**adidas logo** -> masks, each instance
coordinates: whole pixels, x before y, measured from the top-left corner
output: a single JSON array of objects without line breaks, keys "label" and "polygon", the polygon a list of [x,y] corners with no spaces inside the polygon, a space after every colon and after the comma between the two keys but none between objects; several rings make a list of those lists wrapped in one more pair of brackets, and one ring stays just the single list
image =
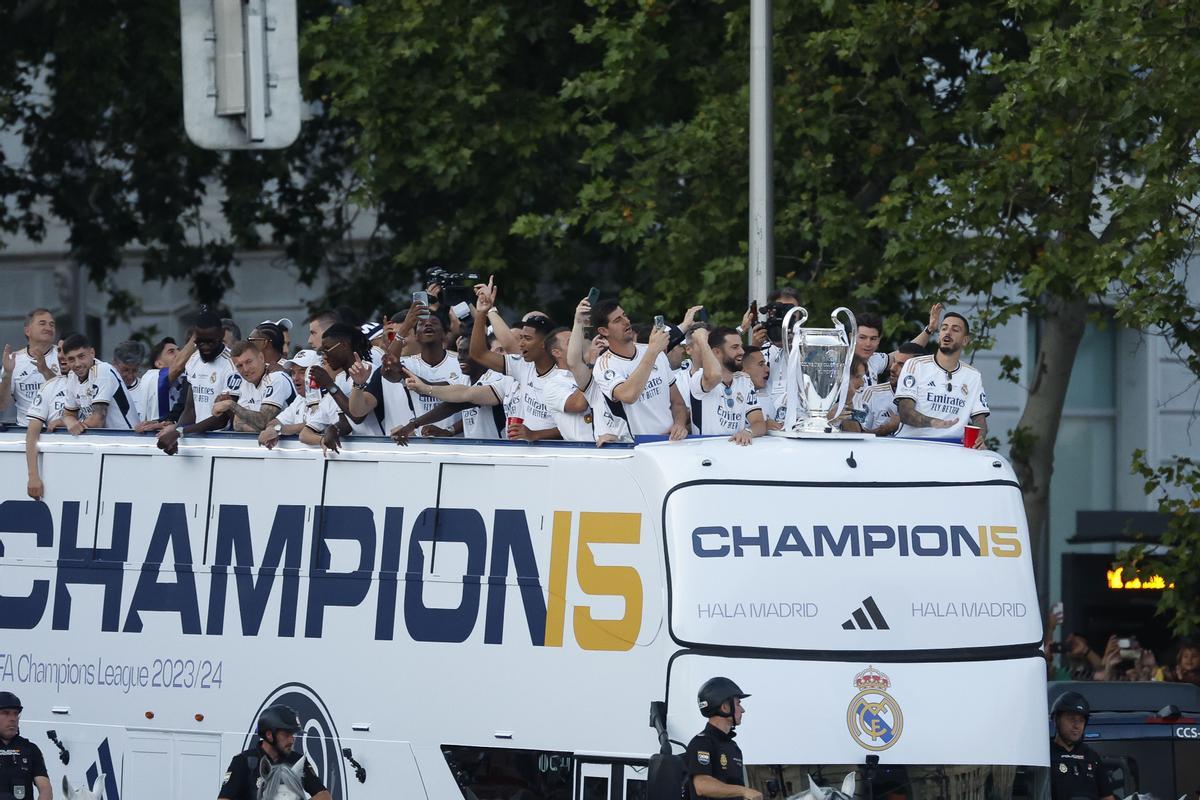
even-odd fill
[{"label": "adidas logo", "polygon": [[931,380],[927,383],[928,388],[929,387],[935,387],[936,385],[935,381]]},{"label": "adidas logo", "polygon": [[851,618],[845,621],[841,627],[846,630],[888,630],[889,626],[872,596],[869,596],[862,601],[862,606],[852,612]]}]

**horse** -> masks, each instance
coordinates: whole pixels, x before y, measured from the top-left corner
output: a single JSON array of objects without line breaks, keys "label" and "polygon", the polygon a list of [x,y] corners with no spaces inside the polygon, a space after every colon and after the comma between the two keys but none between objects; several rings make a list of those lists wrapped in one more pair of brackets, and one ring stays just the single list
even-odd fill
[{"label": "horse", "polygon": [[309,796],[303,787],[303,773],[306,765],[311,766],[316,773],[316,768],[305,754],[293,764],[280,763],[276,764],[265,758],[259,761],[258,800],[304,800]]},{"label": "horse", "polygon": [[100,772],[89,791],[86,787],[80,788],[72,788],[65,774],[62,783],[64,796],[66,800],[102,800],[104,792],[104,788],[106,775]]},{"label": "horse", "polygon": [[852,771],[844,779],[839,789],[819,786],[810,774],[808,778],[809,786],[806,791],[790,796],[787,800],[853,800],[856,788],[856,774]]}]

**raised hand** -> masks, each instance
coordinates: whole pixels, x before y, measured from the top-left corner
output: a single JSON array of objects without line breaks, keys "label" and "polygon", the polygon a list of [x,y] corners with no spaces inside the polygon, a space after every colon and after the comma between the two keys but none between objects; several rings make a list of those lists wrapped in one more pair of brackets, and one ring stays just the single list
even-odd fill
[{"label": "raised hand", "polygon": [[10,345],[5,344],[3,349],[2,358],[0,361],[0,366],[2,366],[4,374],[11,376],[15,368],[15,352]]},{"label": "raised hand", "polygon": [[476,309],[478,313],[486,314],[487,311],[495,307],[495,303],[497,294],[497,288],[494,283],[494,276],[489,276],[488,284],[477,284],[474,288],[476,295]]},{"label": "raised hand", "polygon": [[575,313],[574,324],[580,326],[584,326],[589,325],[591,313],[591,306],[588,300],[585,298],[577,305]]},{"label": "raised hand", "polygon": [[354,356],[354,363],[349,367],[348,372],[349,376],[354,384],[358,385],[365,384],[369,379],[372,372],[372,368],[370,362],[363,362],[360,356],[356,353]]},{"label": "raised hand", "polygon": [[648,342],[648,353],[654,355],[665,352],[669,343],[669,332],[665,329],[657,328],[651,331]]},{"label": "raised hand", "polygon": [[689,326],[694,323],[696,315],[705,307],[702,305],[696,305],[688,308],[680,325],[680,327],[685,333]]},{"label": "raised hand", "polygon": [[930,309],[927,330],[935,332],[938,330],[945,307],[941,302],[935,302]]}]

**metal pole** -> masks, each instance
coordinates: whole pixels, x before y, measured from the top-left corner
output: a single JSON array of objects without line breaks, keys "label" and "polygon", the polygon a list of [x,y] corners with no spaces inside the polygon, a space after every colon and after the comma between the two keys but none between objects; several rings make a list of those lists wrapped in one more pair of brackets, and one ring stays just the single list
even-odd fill
[{"label": "metal pole", "polygon": [[749,300],[765,304],[767,295],[774,287],[774,247],[773,236],[774,214],[773,191],[773,93],[771,68],[772,0],[751,0],[750,95],[750,206],[749,233]]}]

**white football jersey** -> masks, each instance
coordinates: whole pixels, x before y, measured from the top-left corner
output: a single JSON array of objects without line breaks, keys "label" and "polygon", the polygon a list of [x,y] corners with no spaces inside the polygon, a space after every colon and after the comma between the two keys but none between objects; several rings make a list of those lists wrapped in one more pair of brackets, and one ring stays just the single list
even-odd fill
[{"label": "white football jersey", "polygon": [[602,391],[610,410],[616,417],[626,420],[633,435],[667,435],[673,424],[671,409],[670,387],[676,384],[676,378],[665,355],[658,353],[652,370],[640,395],[634,403],[628,404],[615,400],[613,394],[614,390],[627,380],[647,353],[647,344],[637,344],[634,356],[626,359],[609,349],[599,357],[593,371],[594,379]]},{"label": "white football jersey", "polygon": [[170,372],[165,368],[152,368],[143,374],[132,394],[142,420],[157,420],[166,416],[179,398],[181,381],[177,380],[174,384],[168,385],[166,380]]},{"label": "white football jersey", "polygon": [[[427,364],[419,354],[402,357],[401,362],[407,370],[427,383],[465,384],[469,381],[462,372],[461,367],[456,355],[449,351],[445,351],[442,361],[435,365]],[[431,411],[442,402],[434,397],[417,393],[412,395],[416,405],[417,416],[421,416]],[[449,430],[461,419],[461,415],[457,413],[436,424]]]},{"label": "white football jersey", "polygon": [[748,427],[748,416],[751,411],[760,410],[756,391],[750,378],[743,373],[736,373],[728,386],[719,380],[710,391],[704,393],[702,384],[704,372],[703,368],[692,376],[690,401],[693,432],[702,435],[731,435]]},{"label": "white football jersey", "polygon": [[463,436],[470,439],[493,440],[505,438],[507,411],[505,405],[505,398],[510,396],[519,397],[519,384],[515,378],[489,369],[471,386],[488,386],[496,396],[498,404],[489,406],[485,405],[469,407],[462,412]]},{"label": "white football jersey", "polygon": [[304,413],[305,417],[304,422],[306,426],[318,433],[323,433],[328,426],[337,424],[342,413],[333,396],[326,391],[322,391],[319,400],[316,404],[308,404]]},{"label": "white football jersey", "polygon": [[[320,403],[310,403],[307,397],[299,395],[275,418],[275,422],[285,425],[306,424],[316,412]],[[324,426],[320,426],[322,431]]]},{"label": "white football jersey", "polygon": [[102,427],[107,429],[132,430],[140,420],[137,409],[118,372],[110,364],[96,359],[83,381],[73,372],[68,372],[64,410],[74,410],[81,421],[93,413],[93,406],[103,403],[106,407],[106,417]]},{"label": "white football jersey", "polygon": [[913,427],[902,422],[896,436],[909,438],[962,439],[965,429],[972,416],[990,414],[980,374],[974,367],[961,362],[954,372],[948,372],[939,365],[935,355],[912,357],[904,363],[899,379],[895,397],[897,403],[904,398],[914,399],[916,411],[931,418],[955,419],[955,426],[948,428]]},{"label": "white football jersey", "polygon": [[190,385],[195,413],[195,422],[200,422],[212,416],[212,407],[219,394],[231,393],[239,387],[242,380],[233,364],[227,348],[211,362],[204,361],[199,351],[192,354],[185,365],[185,374]]},{"label": "white football jersey", "polygon": [[[595,441],[595,433],[593,427],[594,414],[590,405],[581,412],[573,413],[566,411],[566,404],[579,388],[572,372],[560,369],[554,372],[543,388],[543,397],[552,414],[554,422],[564,440],[571,441]],[[594,380],[590,380],[589,385],[594,384]],[[584,398],[588,399],[585,391]]]},{"label": "white football jersey", "polygon": [[42,384],[27,412],[27,418],[39,420],[44,426],[62,417],[62,413],[66,404],[67,394],[67,376],[57,375]]},{"label": "white football jersey", "polygon": [[[19,350],[14,354],[14,365],[11,384],[11,389],[16,409],[16,425],[27,426],[27,413],[44,381],[43,375],[37,368],[35,360],[26,347]],[[55,375],[60,374],[57,355],[53,347],[46,355],[47,365]],[[0,369],[0,378],[4,377],[3,369]]]},{"label": "white football jersey", "polygon": [[866,415],[861,423],[865,431],[872,432],[897,415],[897,410],[894,400],[895,395],[890,383],[884,382],[865,388],[856,395],[854,409],[862,412]]},{"label": "white football jersey", "polygon": [[556,379],[563,373],[573,382],[573,378],[569,372],[553,366],[544,374],[538,374],[535,363],[518,356],[510,357],[504,359],[505,373],[515,379],[519,385],[520,411],[515,415],[523,419],[525,427],[531,430],[546,430],[557,427],[555,418],[547,403],[544,393],[549,382]]},{"label": "white football jersey", "polygon": [[[382,419],[381,415],[374,413],[368,413],[361,423],[356,423],[347,416],[347,421],[351,427],[350,435],[363,436],[380,436],[384,435]],[[347,372],[340,372],[334,378],[335,385],[341,390],[343,396],[348,400],[353,387],[353,382]],[[336,407],[336,401],[331,396],[331,400]],[[377,405],[376,411],[381,411]]]},{"label": "white football jersey", "polygon": [[[776,414],[786,414],[787,396],[787,355],[783,348],[772,344],[768,344],[765,355],[769,369],[768,381],[766,386],[760,393],[760,404],[765,396],[769,396],[772,408]],[[777,421],[782,423],[784,419],[780,415]]]}]

